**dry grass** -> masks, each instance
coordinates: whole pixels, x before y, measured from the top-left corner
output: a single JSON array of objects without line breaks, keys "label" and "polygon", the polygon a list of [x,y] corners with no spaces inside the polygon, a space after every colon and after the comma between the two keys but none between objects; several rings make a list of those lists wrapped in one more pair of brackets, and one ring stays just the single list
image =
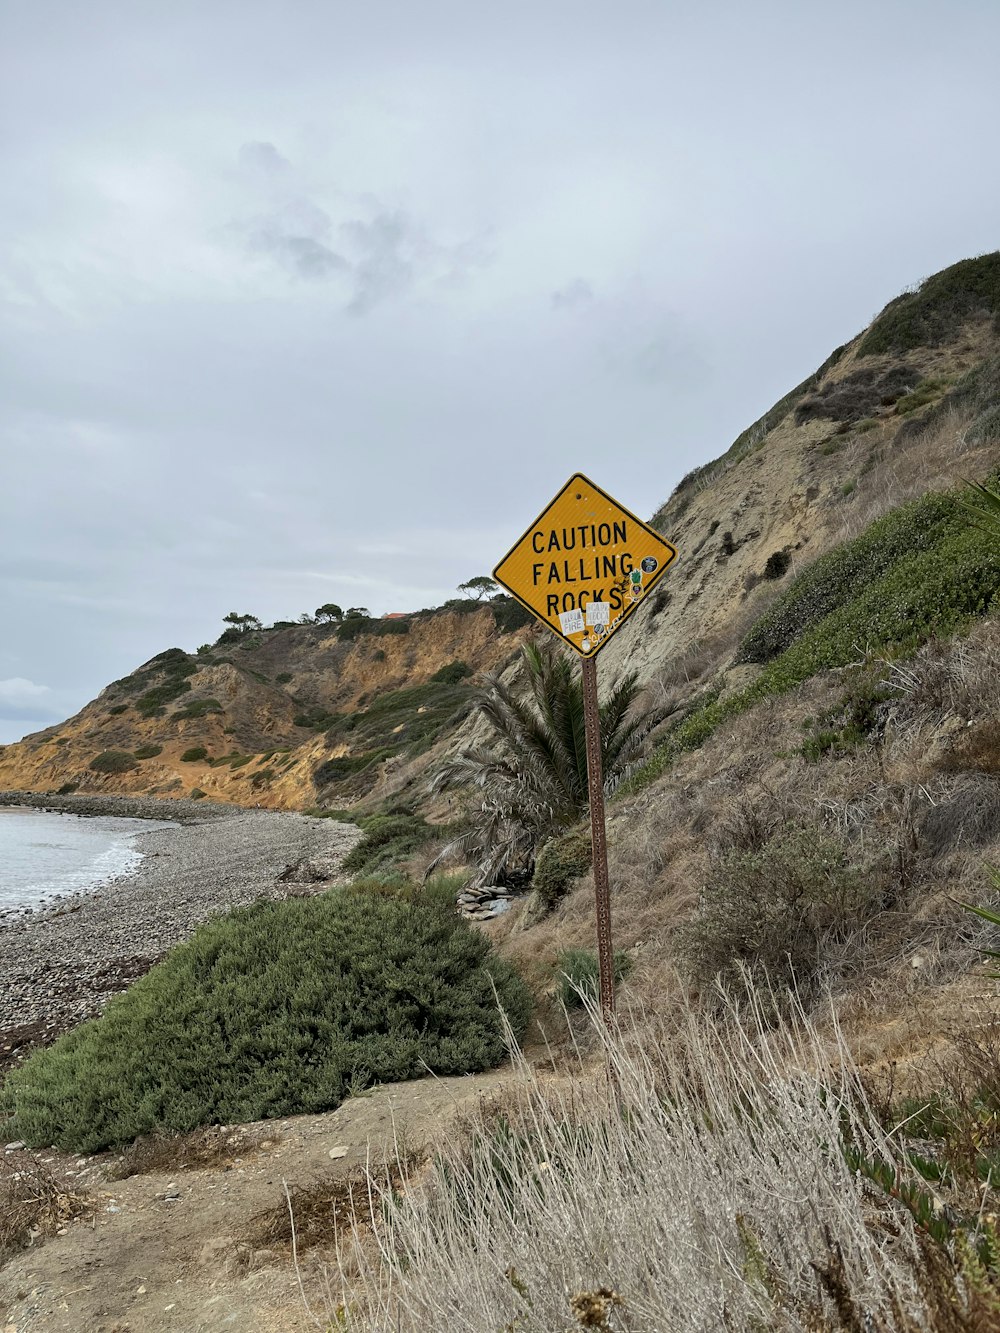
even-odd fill
[{"label": "dry grass", "polygon": [[88,1202],[68,1181],[55,1173],[33,1152],[20,1150],[0,1155],[0,1260],[12,1253],[58,1232],[74,1219],[90,1212]]},{"label": "dry grass", "polygon": [[[850,669],[827,673],[730,721],[697,750],[680,756],[669,772],[641,793],[610,804],[608,831],[615,947],[629,952],[635,965],[624,990],[652,1011],[666,1012],[685,995],[684,974],[678,979],[678,933],[695,912],[719,851],[753,838],[753,826],[815,825],[844,844],[854,864],[877,862],[885,893],[883,908],[855,931],[828,939],[821,980],[832,987],[859,1043],[866,1024],[865,1058],[880,1059],[883,1046],[898,1048],[913,1005],[922,1010],[913,1030],[926,1042],[939,1036],[938,1010],[946,1011],[948,988],[974,968],[989,929],[958,909],[955,899],[988,902],[991,891],[983,863],[1000,862],[1000,782],[981,767],[989,762],[989,727],[1000,712],[1000,621],[987,618],[963,639],[928,645],[910,662],[884,664],[872,679],[892,687],[888,721],[881,739],[810,762],[800,751],[820,719],[853,688]],[[594,948],[593,886],[590,876],[577,882],[553,913],[538,921],[520,906],[488,929],[500,948],[526,972],[540,1001],[539,1021],[565,1059],[569,1037],[564,1018],[549,1002],[557,956],[566,948]],[[975,754],[956,748],[958,736],[978,739]]]},{"label": "dry grass", "polygon": [[986,471],[995,463],[995,447],[970,445],[966,436],[972,420],[962,412],[950,411],[930,423],[924,430],[895,433],[896,422],[860,437],[845,452],[845,471],[861,470],[873,458],[878,460],[870,467],[850,504],[843,506],[841,527],[834,537],[835,542],[850,540],[890,509],[932,491],[953,487],[958,476],[974,476]]},{"label": "dry grass", "polygon": [[[631,1041],[627,1024],[604,1050],[614,1077],[579,1066],[574,1077],[554,1084],[521,1065],[519,1093],[483,1107],[479,1116],[444,1146],[422,1185],[401,1199],[373,1184],[371,1204],[356,1217],[357,1243],[344,1245],[332,1282],[342,1326],[381,1333],[460,1328],[468,1333],[544,1333],[578,1327],[683,1333],[716,1329],[825,1333],[842,1329],[908,1333],[990,1327],[999,1309],[995,1273],[973,1287],[967,1242],[940,1243],[925,1198],[902,1136],[881,1129],[877,1111],[835,1030],[827,1040],[801,1016],[780,1034],[770,1031],[753,1005],[714,1022],[687,1009],[651,1040]],[[898,1187],[886,1192],[872,1178],[882,1167],[894,1173]],[[988,1188],[981,1209],[993,1207]]]}]

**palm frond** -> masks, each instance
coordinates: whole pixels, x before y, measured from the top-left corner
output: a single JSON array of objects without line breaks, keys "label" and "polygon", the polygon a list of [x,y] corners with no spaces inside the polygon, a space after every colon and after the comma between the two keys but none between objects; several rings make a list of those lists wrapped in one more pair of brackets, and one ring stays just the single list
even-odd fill
[{"label": "palm frond", "polygon": [[981,521],[975,525],[991,533],[1000,535],[1000,490],[976,481],[966,480],[965,484],[968,489],[968,499],[958,497],[958,503]]},{"label": "palm frond", "polygon": [[[445,849],[434,864],[450,852],[461,849],[475,861],[477,883],[488,884],[510,869],[532,866],[535,849],[554,834],[578,822],[588,805],[586,747],[582,681],[575,662],[558,644],[530,642],[523,646],[519,674],[508,683],[497,672],[486,677],[474,701],[474,711],[491,732],[487,743],[471,745],[447,758],[432,776],[430,787],[434,794],[463,788],[474,797],[471,827]],[[668,710],[635,711],[639,689],[636,673],[629,673],[616,683],[600,709],[606,792],[614,790],[654,726],[658,725]]]}]

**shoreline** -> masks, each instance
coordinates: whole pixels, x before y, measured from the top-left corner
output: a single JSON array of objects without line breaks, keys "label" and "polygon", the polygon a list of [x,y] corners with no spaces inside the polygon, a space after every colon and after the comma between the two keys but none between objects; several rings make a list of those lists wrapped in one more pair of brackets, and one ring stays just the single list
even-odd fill
[{"label": "shoreline", "polygon": [[[223,806],[203,810],[204,802],[138,802],[129,797],[85,798],[80,801],[101,803],[101,809],[63,808],[66,813],[164,819],[172,817],[163,807],[188,806],[174,826],[137,833],[133,843],[143,858],[135,871],[91,890],[0,919],[0,1073],[21,1062],[33,1048],[51,1043],[60,1033],[100,1013],[110,997],[125,989],[207,919],[263,898],[272,900],[322,890],[337,884],[341,861],[362,834],[356,826],[294,813]],[[145,806],[144,816],[122,809],[122,803]],[[35,796],[39,805],[52,810],[52,798]],[[0,805],[16,804],[2,798],[26,793],[0,793]]]},{"label": "shoreline", "polygon": [[168,800],[144,796],[77,794],[64,795],[14,790],[0,790],[0,807],[33,809],[54,813],[74,814],[87,817],[112,817],[153,820],[167,820],[180,824],[199,823],[257,812],[245,807],[204,800],[194,801],[188,799]]}]

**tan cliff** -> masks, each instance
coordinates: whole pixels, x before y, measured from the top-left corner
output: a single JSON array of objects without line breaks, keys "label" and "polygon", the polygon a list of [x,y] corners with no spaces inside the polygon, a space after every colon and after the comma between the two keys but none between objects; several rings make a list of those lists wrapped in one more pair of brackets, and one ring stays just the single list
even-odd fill
[{"label": "tan cliff", "polygon": [[[193,655],[172,649],[109,687],[71,719],[0,749],[0,790],[55,791],[67,785],[82,793],[144,794],[172,798],[202,792],[211,799],[272,808],[302,809],[318,801],[313,771],[324,760],[352,753],[350,740],[327,739],[326,732],[335,720],[348,722],[378,699],[386,710],[387,744],[381,747],[401,755],[414,748],[407,730],[428,716],[428,702],[448,708],[450,690],[457,708],[478,673],[495,667],[513,653],[524,631],[502,632],[493,611],[486,605],[395,619],[393,632],[385,632],[385,622],[374,621],[354,638],[339,637],[337,624],[293,626],[242,635]],[[431,678],[456,664],[468,669],[458,682],[437,684]],[[121,756],[122,771],[101,771],[101,756]],[[385,754],[360,786],[372,784],[392,755]],[[158,703],[157,691],[173,696]]]}]

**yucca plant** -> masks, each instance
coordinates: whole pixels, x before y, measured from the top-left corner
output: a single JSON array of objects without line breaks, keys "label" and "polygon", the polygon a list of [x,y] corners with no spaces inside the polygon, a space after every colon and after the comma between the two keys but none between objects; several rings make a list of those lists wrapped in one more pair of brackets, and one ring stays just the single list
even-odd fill
[{"label": "yucca plant", "polygon": [[[487,676],[473,706],[491,734],[486,742],[470,745],[445,761],[431,780],[431,792],[474,788],[479,804],[473,813],[471,827],[435,861],[459,848],[477,862],[479,884],[496,884],[505,874],[532,869],[535,850],[554,834],[577,823],[588,809],[587,770],[582,680],[575,663],[558,645],[529,643],[523,647],[518,672],[508,684],[497,672]],[[640,689],[636,672],[620,677],[600,707],[604,791],[610,794],[630,771],[651,731],[669,714],[661,708],[641,709],[638,705]]]}]

